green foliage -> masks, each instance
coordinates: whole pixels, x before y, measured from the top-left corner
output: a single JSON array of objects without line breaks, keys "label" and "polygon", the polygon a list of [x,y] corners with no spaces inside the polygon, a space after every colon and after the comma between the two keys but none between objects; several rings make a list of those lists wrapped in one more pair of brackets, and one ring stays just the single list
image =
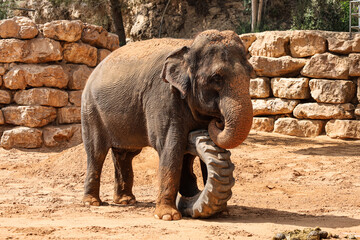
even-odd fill
[{"label": "green foliage", "polygon": [[15,0],[0,0],[0,19],[4,19],[9,18],[13,16],[12,14],[13,8],[17,6]]}]

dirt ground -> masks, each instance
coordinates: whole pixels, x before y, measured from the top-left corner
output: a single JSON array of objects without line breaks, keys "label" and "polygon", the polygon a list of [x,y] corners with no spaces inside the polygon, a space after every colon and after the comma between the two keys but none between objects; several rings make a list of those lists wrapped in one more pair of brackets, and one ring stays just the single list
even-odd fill
[{"label": "dirt ground", "polygon": [[244,143],[236,149],[232,150],[232,161],[235,165],[234,176],[236,180],[232,197],[228,203],[228,211],[213,218],[204,220],[185,218],[179,221],[167,222],[154,219],[153,215],[157,190],[157,169],[158,159],[155,151],[147,147],[134,161],[135,179],[134,193],[139,203],[130,207],[112,204],[113,176],[113,168],[111,158],[106,159],[102,177],[101,197],[105,204],[99,207],[85,207],[81,203],[86,164],[86,155],[82,145],[54,152],[44,149],[38,150],[0,149],[0,239],[180,239],[270,239],[278,232],[317,226],[342,238],[351,235],[360,236],[360,141],[332,140],[324,136],[313,138],[298,138],[268,133],[252,132]]}]

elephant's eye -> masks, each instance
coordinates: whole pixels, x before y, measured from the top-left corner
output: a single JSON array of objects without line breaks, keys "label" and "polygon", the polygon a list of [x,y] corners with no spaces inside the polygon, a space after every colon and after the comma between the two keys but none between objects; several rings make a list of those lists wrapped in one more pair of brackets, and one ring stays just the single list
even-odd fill
[{"label": "elephant's eye", "polygon": [[222,81],[222,76],[219,74],[215,74],[211,76],[211,83],[213,83],[220,84]]}]

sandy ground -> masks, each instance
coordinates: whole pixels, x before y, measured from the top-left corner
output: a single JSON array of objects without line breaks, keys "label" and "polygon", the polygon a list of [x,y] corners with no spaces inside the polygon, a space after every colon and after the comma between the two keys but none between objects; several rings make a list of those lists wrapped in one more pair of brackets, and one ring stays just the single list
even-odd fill
[{"label": "sandy ground", "polygon": [[323,136],[311,139],[307,138],[297,138],[274,134],[252,132],[244,143],[236,149],[232,150],[232,161],[236,167],[234,173],[236,183],[233,189],[233,195],[228,204],[228,211],[210,219],[202,220],[186,218],[179,221],[167,222],[153,219],[157,186],[157,153],[148,147],[134,160],[135,180],[134,193],[139,203],[130,207],[112,204],[113,174],[113,167],[110,157],[106,160],[102,177],[101,196],[105,204],[99,207],[84,207],[81,203],[86,162],[86,155],[82,145],[54,152],[45,149],[37,150],[0,149],[0,239],[182,239],[269,239],[277,233],[283,231],[317,226],[343,238],[349,234],[360,236],[360,141],[331,140]]}]

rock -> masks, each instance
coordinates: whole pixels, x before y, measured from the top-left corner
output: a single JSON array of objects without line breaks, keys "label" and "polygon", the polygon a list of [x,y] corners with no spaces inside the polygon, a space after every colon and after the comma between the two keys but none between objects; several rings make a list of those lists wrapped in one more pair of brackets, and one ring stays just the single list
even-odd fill
[{"label": "rock", "polygon": [[291,100],[276,98],[270,98],[268,99],[252,99],[253,109],[253,114],[254,116],[265,115],[270,115],[287,114],[292,113],[292,112],[295,107],[299,102],[298,100]]},{"label": "rock", "polygon": [[320,235],[318,231],[312,231],[308,234],[307,239],[308,240],[320,240]]},{"label": "rock", "polygon": [[29,64],[27,65],[16,65],[15,67],[11,68],[9,72],[5,75],[4,80],[5,87],[12,89],[24,89],[28,86],[36,87],[40,87],[44,86],[49,87],[65,88],[69,82],[68,76],[64,70],[60,65],[39,65]]},{"label": "rock", "polygon": [[80,107],[81,105],[81,101],[82,91],[70,91],[68,92],[69,96],[69,103],[73,104],[72,105]]},{"label": "rock", "polygon": [[[0,76],[4,75],[6,71],[6,69],[4,67],[0,66]],[[1,85],[1,79],[0,81],[0,87]]]},{"label": "rock", "polygon": [[68,64],[67,66],[66,64],[66,70],[68,74],[69,78],[68,89],[73,90],[81,90],[84,88],[88,78],[92,72],[94,70],[84,65],[72,65]]},{"label": "rock", "polygon": [[351,101],[355,95],[356,85],[352,81],[348,80],[335,80],[315,79],[311,79],[310,82],[311,95],[317,102],[324,103],[336,103],[334,104],[343,103],[347,103]]},{"label": "rock", "polygon": [[250,94],[251,98],[266,98],[270,96],[270,82],[268,78],[262,77],[261,78],[257,78],[253,79],[250,80]]},{"label": "rock", "polygon": [[287,55],[286,54],[286,46],[289,42],[290,37],[284,34],[280,34],[280,32],[272,31],[270,32],[266,32],[262,34],[257,35],[257,38],[250,47],[249,51],[252,56],[274,57],[276,58],[279,57]]},{"label": "rock", "polygon": [[1,146],[6,149],[10,149],[15,147],[24,148],[38,148],[42,146],[42,130],[26,127],[17,127],[10,130],[5,130],[1,138]]},{"label": "rock", "polygon": [[91,67],[92,67],[96,66],[97,62],[97,49],[87,44],[79,43],[65,43],[63,51],[64,55],[64,59],[68,62],[75,63],[80,63],[85,64]]},{"label": "rock", "polygon": [[15,93],[14,100],[17,104],[22,105],[42,105],[56,107],[62,107],[67,105],[68,103],[68,93],[65,91],[49,88],[31,88],[33,89],[25,90],[21,90]]},{"label": "rock", "polygon": [[81,143],[82,142],[81,135],[81,125],[79,124],[70,124],[72,125],[56,126],[50,126],[44,127],[43,132],[44,145],[48,147],[64,146],[68,147],[76,145]]},{"label": "rock", "polygon": [[2,110],[4,115],[5,121],[8,124],[18,125],[30,127],[42,127],[55,120],[56,116],[56,109],[52,107],[38,106],[10,106],[2,108]]},{"label": "rock", "polygon": [[314,103],[305,103],[303,104],[298,104],[295,108],[293,112],[293,114],[296,118],[319,119],[350,119],[354,117],[354,109],[355,109],[354,105],[350,104],[351,103],[341,104],[336,104]]},{"label": "rock", "polygon": [[328,235],[328,232],[324,231],[319,231],[320,237],[320,239],[327,239]]},{"label": "rock", "polygon": [[9,91],[4,90],[0,90],[0,104],[10,104],[11,100],[11,95]]},{"label": "rock", "polygon": [[103,27],[89,24],[85,24],[83,30],[81,40],[85,43],[87,43],[93,46],[101,48],[107,48],[108,44],[108,33]]},{"label": "rock", "polygon": [[97,52],[97,65],[111,53],[112,52],[106,49],[98,49]]},{"label": "rock", "polygon": [[357,81],[357,98],[360,103],[360,78],[358,78]]},{"label": "rock", "polygon": [[360,76],[360,54],[349,54],[349,60],[350,64],[349,69],[349,76]]},{"label": "rock", "polygon": [[357,117],[358,120],[360,117],[360,104],[358,104],[354,112]]},{"label": "rock", "polygon": [[83,23],[80,21],[58,20],[47,23],[45,23],[43,27],[43,33],[45,37],[68,42],[75,42],[81,39],[82,32],[83,28]]},{"label": "rock", "polygon": [[277,77],[293,75],[297,75],[300,71],[305,65],[307,61],[306,59],[298,59],[287,56],[277,58],[254,56],[249,59],[249,61],[252,65],[258,76]]},{"label": "rock", "polygon": [[274,127],[274,118],[268,117],[254,117],[253,120],[252,126],[252,130],[258,131],[271,132],[273,131]]},{"label": "rock", "polygon": [[58,122],[59,124],[70,123],[80,123],[81,121],[81,107],[71,106],[69,107],[64,107],[59,109],[58,112]]},{"label": "rock", "polygon": [[312,56],[318,53],[324,53],[326,50],[326,40],[319,32],[311,31],[295,31],[291,33],[290,42],[290,47],[291,55],[295,58]]},{"label": "rock", "polygon": [[320,120],[301,120],[293,118],[280,118],[275,121],[274,130],[274,132],[287,135],[302,137],[314,137],[320,135],[322,132],[324,124],[324,122]]},{"label": "rock", "polygon": [[0,39],[0,62],[4,63],[19,62],[23,61],[23,56],[26,54],[24,50],[25,48],[26,42],[21,40],[15,39]]},{"label": "rock", "polygon": [[348,33],[333,33],[333,35],[327,38],[329,51],[341,54],[348,54],[352,52],[352,48],[354,43],[354,41],[350,39],[350,37]]},{"label": "rock", "polygon": [[348,138],[355,139],[360,139],[360,120],[331,120],[329,121],[328,121],[325,127],[326,135],[332,138],[339,138],[344,139]]},{"label": "rock", "polygon": [[279,240],[286,239],[286,238],[285,234],[281,233],[277,233],[275,237],[274,236],[273,240]]},{"label": "rock", "polygon": [[341,79],[348,79],[349,75],[349,61],[348,57],[342,57],[334,55],[330,53],[325,53],[323,54],[317,54],[312,57],[311,58],[304,67],[301,72],[302,75],[313,78],[320,78]]},{"label": "rock", "polygon": [[310,94],[309,87],[309,79],[307,78],[274,78],[272,79],[271,80],[271,88],[275,97],[290,99],[305,99],[309,98]]},{"label": "rock", "polygon": [[2,76],[0,74],[0,88],[2,84]]},{"label": "rock", "polygon": [[0,38],[14,38],[25,39],[29,39],[33,38],[38,35],[38,30],[36,25],[31,19],[24,17],[14,17],[10,19],[1,20],[0,23]]},{"label": "rock", "polygon": [[249,48],[252,44],[257,38],[255,33],[249,33],[240,35],[239,36],[243,43],[246,50],[247,52]]},{"label": "rock", "polygon": [[0,125],[6,124],[5,123],[5,121],[4,116],[2,110],[0,110]]},{"label": "rock", "polygon": [[112,33],[108,33],[107,41],[106,46],[107,49],[111,51],[113,51],[120,47],[119,44],[119,39],[118,35]]},{"label": "rock", "polygon": [[27,55],[19,62],[32,63],[42,63],[58,61],[62,60],[62,48],[59,42],[56,41],[48,38],[36,38],[26,41],[24,48],[24,53]]}]

